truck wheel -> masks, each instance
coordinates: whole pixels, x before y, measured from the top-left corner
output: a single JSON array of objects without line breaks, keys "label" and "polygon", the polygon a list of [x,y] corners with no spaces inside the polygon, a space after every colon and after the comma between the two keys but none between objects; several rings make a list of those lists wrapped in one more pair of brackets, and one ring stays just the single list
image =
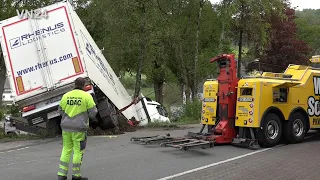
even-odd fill
[{"label": "truck wheel", "polygon": [[113,113],[117,115],[112,115],[114,116],[113,119],[113,123],[117,129],[118,127],[119,129],[119,124],[120,126],[118,115],[115,113],[117,113],[116,108],[117,107],[113,106]]},{"label": "truck wheel", "polygon": [[103,130],[112,129],[110,128],[114,128],[118,125],[114,124],[118,121],[117,120],[115,115],[110,115],[106,116],[102,118],[102,123],[101,121],[99,127]]},{"label": "truck wheel", "polygon": [[262,126],[263,129],[259,129],[257,134],[259,143],[261,146],[268,147],[272,147],[278,144],[281,138],[282,134],[282,126],[281,121],[278,115],[274,113],[268,113],[265,118],[264,122]]},{"label": "truck wheel", "polygon": [[109,103],[107,99],[105,99],[98,103],[98,107],[100,118],[101,116],[101,121],[99,121],[99,127],[103,130],[111,129],[113,128],[117,128],[119,125],[118,116],[113,114],[116,112],[115,106]]},{"label": "truck wheel", "polygon": [[290,143],[298,143],[302,142],[305,136],[307,128],[307,121],[304,117],[300,112],[295,112],[290,118],[289,120],[285,122],[284,127],[284,136],[286,140]]}]

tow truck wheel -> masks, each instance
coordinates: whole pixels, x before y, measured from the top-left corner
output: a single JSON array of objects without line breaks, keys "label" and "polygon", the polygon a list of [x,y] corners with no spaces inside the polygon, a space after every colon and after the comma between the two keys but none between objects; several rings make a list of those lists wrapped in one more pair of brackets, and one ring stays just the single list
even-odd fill
[{"label": "tow truck wheel", "polygon": [[289,120],[285,122],[284,127],[284,138],[290,143],[298,143],[302,142],[304,138],[307,131],[307,121],[304,117],[300,112],[295,112],[289,119]]},{"label": "tow truck wheel", "polygon": [[260,145],[266,147],[272,147],[278,144],[281,138],[282,134],[282,124],[280,119],[278,115],[274,113],[268,113],[265,118],[262,128],[263,129],[259,129],[258,134],[258,140]]}]

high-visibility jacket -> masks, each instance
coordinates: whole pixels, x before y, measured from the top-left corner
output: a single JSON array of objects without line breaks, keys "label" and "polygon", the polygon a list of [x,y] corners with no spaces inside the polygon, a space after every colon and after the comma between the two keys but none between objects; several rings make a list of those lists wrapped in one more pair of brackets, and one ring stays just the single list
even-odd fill
[{"label": "high-visibility jacket", "polygon": [[97,113],[97,110],[96,105],[91,95],[88,93],[82,90],[78,89],[75,89],[71,91],[64,94],[60,102],[59,109],[60,113],[62,117],[61,122],[61,129],[65,131],[74,132],[84,132],[88,130],[89,128],[89,118],[94,119]]}]

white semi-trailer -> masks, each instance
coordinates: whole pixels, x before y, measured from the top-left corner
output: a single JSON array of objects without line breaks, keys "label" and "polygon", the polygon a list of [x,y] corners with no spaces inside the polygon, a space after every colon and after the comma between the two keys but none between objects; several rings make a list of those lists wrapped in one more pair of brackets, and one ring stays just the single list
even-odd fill
[{"label": "white semi-trailer", "polygon": [[[74,80],[78,77],[83,77],[88,79],[88,83],[85,90],[93,95],[99,111],[97,118],[101,129],[113,128],[118,126],[118,119],[119,115],[112,114],[129,105],[133,100],[128,93],[110,66],[93,39],[74,10],[72,5],[67,1],[63,1],[42,8],[41,12],[47,12],[47,18],[23,18],[17,16],[4,20],[0,22],[0,40],[6,66],[7,70],[7,75],[14,93],[14,102],[21,107],[21,117],[13,117],[11,118],[21,124],[20,128],[27,131],[36,133],[39,129],[58,129],[60,120],[57,110],[59,102],[63,94],[72,89]],[[167,114],[162,106],[158,103],[144,97],[139,103],[131,105],[120,114],[128,120],[134,118],[139,121],[143,125],[154,120],[165,121],[169,121]]]}]

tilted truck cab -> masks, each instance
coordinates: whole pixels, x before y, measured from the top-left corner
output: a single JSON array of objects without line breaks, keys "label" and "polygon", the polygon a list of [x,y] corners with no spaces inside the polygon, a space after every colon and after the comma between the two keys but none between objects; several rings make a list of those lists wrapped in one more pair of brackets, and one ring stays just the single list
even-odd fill
[{"label": "tilted truck cab", "polygon": [[[320,106],[319,102],[320,98],[320,69],[299,65],[289,65],[284,73],[278,73],[264,72],[261,76],[251,77],[245,77],[238,82],[238,98],[236,112],[236,120],[235,125],[246,130],[250,130],[240,135],[243,136],[247,134],[253,138],[258,140],[259,144],[268,147],[278,144],[282,137],[289,143],[297,143],[302,142],[309,129],[314,128],[320,128]],[[249,135],[250,131],[255,133]]]}]

